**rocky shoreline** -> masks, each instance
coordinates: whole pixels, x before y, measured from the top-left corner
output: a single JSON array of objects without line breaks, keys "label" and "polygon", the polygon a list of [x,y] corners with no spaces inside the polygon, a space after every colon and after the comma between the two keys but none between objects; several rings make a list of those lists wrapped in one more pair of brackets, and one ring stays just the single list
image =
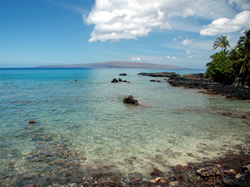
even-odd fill
[{"label": "rocky shoreline", "polygon": [[250,98],[250,89],[245,87],[232,85],[224,85],[214,82],[207,78],[205,76],[203,73],[194,74],[190,74],[181,76],[180,75],[173,72],[167,73],[169,72],[161,72],[159,73],[140,73],[138,74],[143,76],[158,77],[167,77],[168,79],[168,83],[173,86],[178,87],[193,88],[200,89],[204,89],[200,93],[208,94],[213,95],[219,95],[226,96],[226,98],[245,100],[249,100]]},{"label": "rocky shoreline", "polygon": [[[26,161],[32,163],[21,170],[16,167],[16,163],[9,162],[7,168],[0,168],[0,186],[21,186],[30,187],[51,186],[55,187],[64,186],[108,186],[117,186],[121,187],[126,186],[142,186],[146,187],[157,186],[166,186],[170,187],[175,186],[250,186],[250,158],[249,151],[245,148],[241,146],[239,154],[233,154],[233,152],[228,151],[225,156],[212,160],[196,163],[189,163],[185,165],[168,166],[171,172],[165,173],[157,168],[149,171],[150,177],[146,178],[140,173],[132,173],[128,176],[124,176],[120,171],[112,172],[112,166],[107,165],[103,165],[96,168],[90,168],[85,165],[86,158],[82,155],[70,149],[70,141],[62,136],[58,142],[58,139],[54,139],[54,135],[45,133],[44,129],[38,123],[34,123],[37,125],[31,124],[26,125],[26,134],[35,145],[35,149],[27,155],[22,155]],[[13,150],[10,154],[19,154]],[[70,128],[78,128],[74,126]],[[248,140],[245,144],[249,144]]]}]

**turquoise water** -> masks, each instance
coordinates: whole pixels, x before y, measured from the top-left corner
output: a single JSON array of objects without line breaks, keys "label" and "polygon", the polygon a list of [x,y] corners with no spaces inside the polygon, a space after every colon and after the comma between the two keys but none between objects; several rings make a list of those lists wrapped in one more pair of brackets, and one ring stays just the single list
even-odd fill
[{"label": "turquoise water", "polygon": [[[106,166],[113,172],[117,172],[127,176],[137,172],[147,178],[154,167],[168,173],[168,166],[193,162],[199,162],[221,156],[229,151],[236,153],[242,151],[247,151],[250,128],[244,119],[225,116],[220,112],[248,112],[250,108],[250,101],[233,101],[221,96],[212,96],[196,93],[200,90],[172,87],[161,78],[144,77],[136,74],[143,72],[161,72],[165,70],[130,69],[0,69],[0,173],[11,173],[13,179],[17,176],[31,172],[39,174],[40,178],[50,172],[59,165],[48,163],[49,158],[54,161],[59,158],[64,158],[60,155],[48,157],[44,160],[36,161],[31,160],[45,154],[52,154],[60,146],[66,148],[59,154],[67,154],[67,160],[77,162],[78,166],[82,169],[84,174]],[[130,106],[123,104],[123,98],[132,95],[139,101],[140,106]],[[125,73],[129,75],[121,78],[131,82],[114,84],[110,83],[113,78],[119,78],[119,73]],[[203,72],[202,70],[175,70],[181,74]],[[30,125],[28,120],[36,120],[36,125]],[[162,83],[150,82],[151,79],[161,80]],[[6,180],[0,179],[0,184]]]}]

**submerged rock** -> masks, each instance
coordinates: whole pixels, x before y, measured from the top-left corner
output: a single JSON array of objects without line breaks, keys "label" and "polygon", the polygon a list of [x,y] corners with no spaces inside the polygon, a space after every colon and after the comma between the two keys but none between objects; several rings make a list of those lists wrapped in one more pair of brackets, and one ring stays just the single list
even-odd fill
[{"label": "submerged rock", "polygon": [[157,177],[157,178],[150,180],[150,183],[153,183],[155,185],[166,185],[170,183],[170,181],[165,179],[161,177]]},{"label": "submerged rock", "polygon": [[35,124],[37,122],[34,120],[29,120],[29,124]]},{"label": "submerged rock", "polygon": [[153,172],[152,172],[149,174],[153,177],[163,177],[164,175],[164,173],[160,170],[156,168],[154,168]]},{"label": "submerged rock", "polygon": [[220,176],[222,175],[221,170],[222,169],[220,165],[218,163],[217,165],[205,167],[206,168],[202,168],[198,170],[197,171],[198,174],[204,177],[213,176]]},{"label": "submerged rock", "polygon": [[134,97],[130,95],[129,97],[125,98],[124,97],[123,103],[126,104],[139,105],[138,101],[133,98]]}]

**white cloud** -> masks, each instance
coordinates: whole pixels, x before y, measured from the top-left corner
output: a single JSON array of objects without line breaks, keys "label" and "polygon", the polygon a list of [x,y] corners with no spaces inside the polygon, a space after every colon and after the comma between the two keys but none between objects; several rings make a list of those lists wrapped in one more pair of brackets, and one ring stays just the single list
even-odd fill
[{"label": "white cloud", "polygon": [[192,40],[186,39],[182,41],[183,46],[184,45],[187,45],[192,43]]},{"label": "white cloud", "polygon": [[96,0],[95,5],[88,16],[83,15],[84,22],[87,24],[94,24],[94,29],[91,34],[90,42],[99,41],[127,39],[136,39],[139,37],[146,36],[155,29],[171,29],[172,27],[169,23],[170,19],[175,17],[184,18],[192,16],[196,16],[211,19],[215,19],[223,15],[228,16],[232,15],[233,9],[226,0],[209,0],[211,1],[203,0],[167,0],[130,0],[132,1],[124,0]]},{"label": "white cloud", "polygon": [[135,57],[130,60],[134,61],[141,61],[141,58],[139,57]]},{"label": "white cloud", "polygon": [[186,57],[190,59],[193,57],[191,56]]},{"label": "white cloud", "polygon": [[178,57],[173,56],[170,58],[175,59]]},{"label": "white cloud", "polygon": [[174,43],[176,40],[176,38],[173,38]]},{"label": "white cloud", "polygon": [[187,50],[186,53],[189,54],[192,52]]},{"label": "white cloud", "polygon": [[212,36],[216,35],[220,33],[226,33],[235,32],[240,30],[243,28],[249,28],[250,26],[250,11],[244,11],[234,16],[236,17],[232,19],[224,18],[220,18],[213,21],[212,22],[212,23],[208,25],[203,27],[203,28],[200,32],[201,35],[205,35]]}]

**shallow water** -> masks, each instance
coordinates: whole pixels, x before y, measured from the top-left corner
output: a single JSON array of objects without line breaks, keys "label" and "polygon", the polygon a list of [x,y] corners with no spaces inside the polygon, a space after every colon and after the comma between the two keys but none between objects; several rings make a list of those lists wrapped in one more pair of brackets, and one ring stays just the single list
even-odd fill
[{"label": "shallow water", "polygon": [[[211,96],[198,93],[196,89],[188,89],[172,87],[161,78],[144,77],[136,74],[143,72],[157,72],[165,70],[127,69],[24,69],[6,70],[0,69],[0,173],[12,173],[13,177],[19,174],[25,174],[31,171],[43,176],[52,171],[55,166],[48,162],[49,157],[55,161],[55,156],[47,155],[55,151],[58,146],[67,147],[66,151],[59,153],[66,154],[74,153],[76,157],[72,158],[85,173],[96,171],[105,166],[112,172],[120,173],[124,176],[128,176],[136,172],[140,173],[145,177],[149,177],[149,173],[156,168],[168,173],[168,166],[198,162],[218,157],[228,152],[237,153],[243,150],[247,151],[250,128],[243,119],[230,117],[221,115],[221,112],[249,111],[250,107],[249,101],[232,101],[220,96]],[[123,104],[122,99],[131,94],[139,101],[140,106],[130,106]],[[129,84],[124,82],[113,84],[109,82],[114,78],[119,78],[119,73],[125,73],[129,75],[121,78],[131,82]],[[175,70],[181,74],[199,72],[203,70]],[[47,157],[43,160],[31,161],[46,153]],[[38,122],[34,125],[28,124],[29,119]],[[150,82],[151,79],[161,80],[161,83]],[[0,179],[0,184],[5,180]]]}]

